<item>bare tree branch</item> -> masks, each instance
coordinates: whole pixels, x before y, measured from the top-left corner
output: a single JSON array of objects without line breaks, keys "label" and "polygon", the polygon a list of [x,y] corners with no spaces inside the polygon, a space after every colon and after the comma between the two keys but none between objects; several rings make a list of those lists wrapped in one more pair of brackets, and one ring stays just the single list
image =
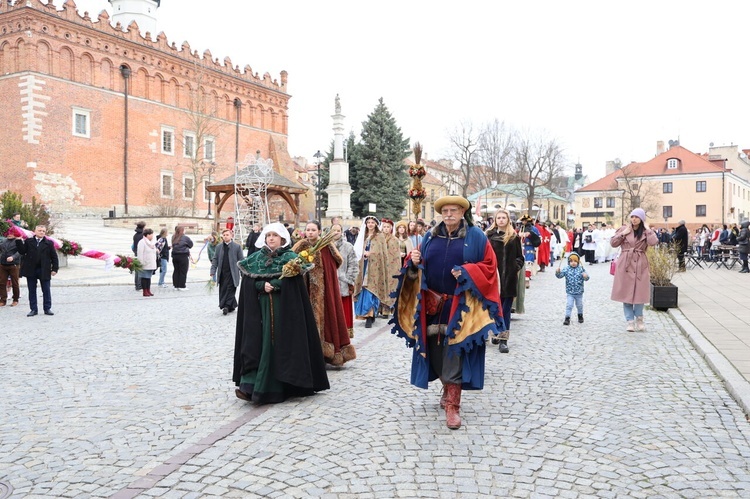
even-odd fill
[{"label": "bare tree branch", "polygon": [[175,151],[175,156],[180,157],[192,177],[192,186],[186,184],[180,179],[176,180],[182,185],[183,195],[185,195],[185,190],[191,190],[191,216],[195,216],[197,201],[197,187],[210,172],[214,171],[217,145],[217,139],[219,135],[219,123],[216,119],[218,111],[218,102],[204,89],[204,83],[208,80],[205,72],[197,61],[194,65],[193,87],[189,87],[188,102],[185,112],[188,129],[179,134],[179,150]]},{"label": "bare tree branch", "polygon": [[651,182],[641,175],[641,165],[637,163],[631,163],[621,169],[621,176],[617,178],[618,187],[624,191],[623,202],[624,211],[629,211],[639,207],[643,209],[648,218],[658,218],[662,215],[659,213],[661,196],[660,184],[657,182]]},{"label": "bare tree branch", "polygon": [[522,184],[526,197],[527,210],[530,210],[534,202],[536,189],[540,187],[550,188],[554,179],[562,173],[565,159],[562,149],[556,139],[547,137],[544,133],[535,134],[525,133],[516,137],[514,151],[514,172],[512,176],[516,183]]},{"label": "bare tree branch", "polygon": [[477,151],[479,144],[479,133],[475,130],[471,121],[463,121],[447,134],[450,144],[450,150],[451,158],[459,164],[458,182],[461,186],[463,197],[467,197],[472,183],[473,171],[476,165]]},{"label": "bare tree branch", "polygon": [[479,136],[479,146],[477,152],[478,161],[482,166],[477,172],[479,176],[479,184],[481,188],[491,187],[493,182],[500,184],[505,182],[513,167],[514,139],[514,132],[502,122],[497,119],[484,125]]}]

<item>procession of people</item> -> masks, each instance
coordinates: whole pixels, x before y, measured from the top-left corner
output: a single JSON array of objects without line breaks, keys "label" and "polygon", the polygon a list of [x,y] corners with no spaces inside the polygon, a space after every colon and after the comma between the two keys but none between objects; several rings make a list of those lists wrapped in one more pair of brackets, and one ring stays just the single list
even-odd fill
[{"label": "procession of people", "polygon": [[[660,243],[665,235],[648,227],[643,209],[633,209],[628,223],[617,229],[607,222],[574,229],[498,208],[491,219],[474,221],[469,199],[453,195],[440,197],[433,204],[442,221],[428,224],[421,220],[391,220],[370,215],[345,229],[339,217],[325,227],[318,221],[308,221],[302,230],[283,223],[255,224],[242,248],[230,226],[206,238],[197,259],[209,244],[210,278],[219,289],[218,306],[224,316],[236,311],[233,379],[237,398],[259,404],[278,403],[297,396],[308,396],[331,388],[326,370],[344,367],[357,358],[354,340],[355,321],[362,321],[365,328],[372,328],[381,317],[389,321],[385,326],[412,348],[410,383],[426,390],[431,381],[441,381],[440,407],[445,410],[445,425],[451,429],[461,428],[462,392],[484,388],[487,345],[497,346],[499,352],[508,354],[512,314],[524,314],[524,298],[537,274],[554,265],[556,277],[565,279],[566,303],[564,325],[569,326],[573,307],[583,324],[583,283],[590,278],[584,265],[613,261],[612,300],[622,302],[627,331],[645,331],[643,308],[648,301],[648,247]],[[172,287],[185,291],[193,243],[182,226],[176,226],[171,238],[163,227],[157,238],[153,229],[139,221],[133,239],[133,252],[141,263],[134,282],[145,298],[153,296],[151,280],[159,271],[159,287],[164,287],[170,252],[174,269]],[[37,315],[36,282],[42,283],[44,313],[52,316],[49,280],[58,270],[55,252],[41,225],[25,240],[10,232],[2,246],[3,269],[9,268],[5,279],[14,279],[13,268],[21,268],[13,282],[12,307],[19,301],[18,276],[28,278],[30,316]],[[736,234],[726,229],[711,236],[708,231],[698,231],[708,240],[729,241],[733,234],[742,252],[747,247],[747,226]],[[672,236],[685,253],[689,239],[683,223]],[[8,300],[7,294],[0,295],[0,307]],[[742,272],[748,272],[745,251]]]}]

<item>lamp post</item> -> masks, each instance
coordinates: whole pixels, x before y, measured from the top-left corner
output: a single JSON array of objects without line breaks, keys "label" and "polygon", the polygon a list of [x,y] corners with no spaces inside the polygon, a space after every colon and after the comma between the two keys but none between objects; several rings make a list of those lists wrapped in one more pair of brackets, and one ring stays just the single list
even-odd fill
[{"label": "lamp post", "polygon": [[207,203],[208,207],[207,214],[207,218],[211,218],[211,193],[207,190],[208,184],[212,183],[211,182],[211,176],[215,171],[216,167],[216,163],[212,161],[209,165],[207,169],[208,177],[206,185],[206,192],[208,193],[207,198]]},{"label": "lamp post", "polygon": [[124,64],[120,66],[121,75],[124,79],[124,159],[123,157],[124,165],[124,214],[128,216],[128,137],[128,127],[129,123],[128,116],[128,95],[129,91],[128,86],[129,79],[131,75],[131,69]]},{"label": "lamp post", "polygon": [[315,185],[316,191],[315,206],[316,220],[320,222],[320,201],[321,179],[321,164],[323,155],[321,153],[319,149],[313,156],[317,159],[317,177]]}]

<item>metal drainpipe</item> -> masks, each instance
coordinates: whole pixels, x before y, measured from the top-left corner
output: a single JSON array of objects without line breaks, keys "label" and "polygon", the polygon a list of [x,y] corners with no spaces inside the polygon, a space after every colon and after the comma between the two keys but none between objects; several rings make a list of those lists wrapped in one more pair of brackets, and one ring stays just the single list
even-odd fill
[{"label": "metal drainpipe", "polygon": [[124,80],[124,214],[128,216],[128,139],[128,99],[129,87],[128,82],[131,75],[131,69],[124,65],[120,65],[120,70]]}]

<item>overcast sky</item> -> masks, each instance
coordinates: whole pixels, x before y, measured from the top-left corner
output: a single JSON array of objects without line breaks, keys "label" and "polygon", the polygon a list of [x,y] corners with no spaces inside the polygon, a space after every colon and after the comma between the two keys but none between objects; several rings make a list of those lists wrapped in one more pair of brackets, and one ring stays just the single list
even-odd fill
[{"label": "overcast sky", "polygon": [[[680,139],[681,145],[695,152],[708,152],[709,143],[750,145],[745,108],[748,93],[746,21],[750,18],[750,1],[632,0],[627,2],[591,1],[383,0],[375,2],[289,0],[265,2],[249,0],[161,0],[158,29],[179,46],[184,40],[201,53],[206,49],[221,60],[229,55],[234,65],[249,66],[261,75],[268,71],[276,80],[283,69],[289,73],[289,150],[292,155],[309,157],[329,147],[335,94],[340,94],[346,128],[357,133],[381,96],[408,139],[421,142],[431,160],[448,155],[447,132],[466,120],[478,125],[496,118],[514,127],[556,138],[563,146],[571,166],[579,160],[591,180],[602,177],[606,160],[644,161],[654,157],[657,140]],[[112,9],[106,0],[75,0],[80,12],[88,11],[94,20],[101,10]]]}]

